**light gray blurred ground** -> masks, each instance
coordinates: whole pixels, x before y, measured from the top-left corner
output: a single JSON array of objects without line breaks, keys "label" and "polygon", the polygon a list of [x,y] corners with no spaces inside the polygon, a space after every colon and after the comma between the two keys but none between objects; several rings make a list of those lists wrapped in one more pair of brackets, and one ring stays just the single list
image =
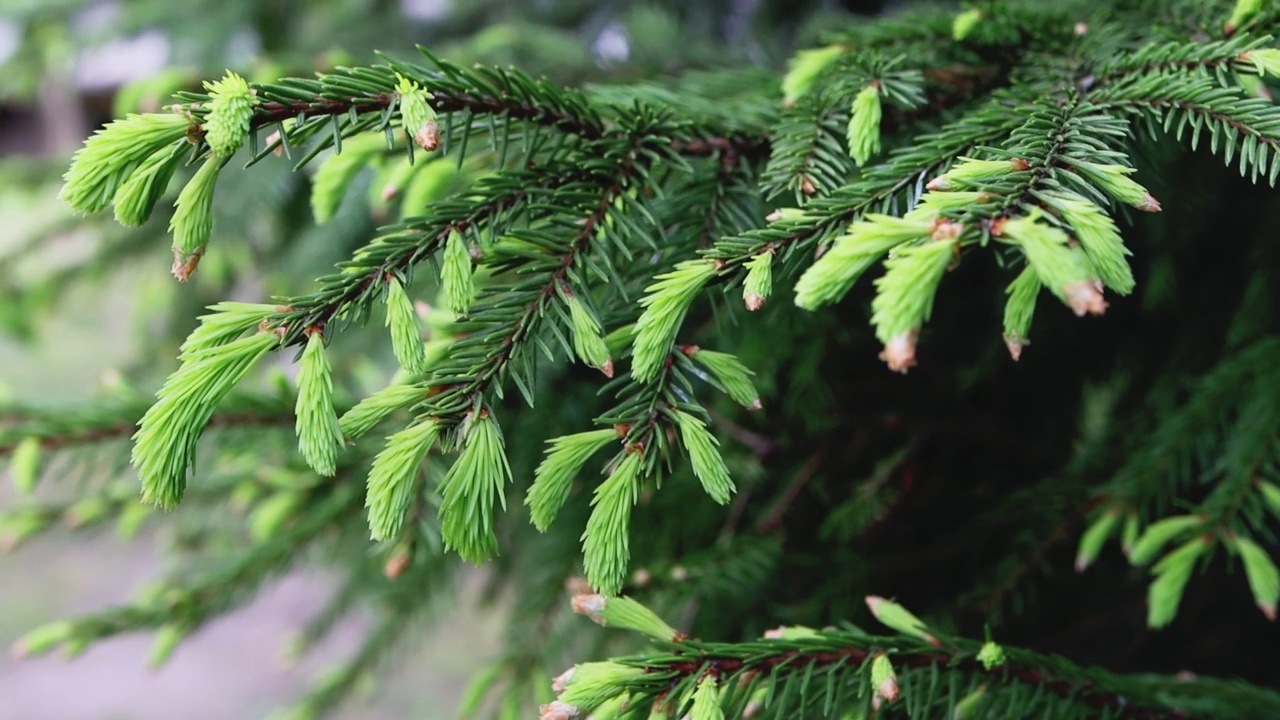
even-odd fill
[{"label": "light gray blurred ground", "polygon": [[[321,605],[326,595],[325,577],[290,576],[270,586],[246,609],[213,623],[182,645],[161,671],[148,670],[151,637],[139,635],[110,640],[70,662],[58,656],[19,661],[0,652],[0,720],[256,720],[296,695],[322,670],[350,653],[360,641],[362,625],[358,620],[339,627],[328,643],[294,667],[285,661],[281,650],[292,634]],[[9,555],[0,555],[0,649],[37,624],[122,603],[154,577],[159,565],[145,536],[126,546],[107,533],[100,536],[55,534],[59,536],[34,542]],[[131,324],[127,277],[116,283],[67,299],[59,316],[46,327],[41,341],[29,348],[0,337],[0,380],[22,396],[69,400],[86,397],[103,373],[121,360]],[[358,698],[334,716],[343,720],[432,720],[454,717],[457,699],[470,674],[497,651],[499,622],[494,617],[453,609],[439,626],[414,639],[370,696]],[[0,470],[0,509],[13,501],[7,477]]]}]

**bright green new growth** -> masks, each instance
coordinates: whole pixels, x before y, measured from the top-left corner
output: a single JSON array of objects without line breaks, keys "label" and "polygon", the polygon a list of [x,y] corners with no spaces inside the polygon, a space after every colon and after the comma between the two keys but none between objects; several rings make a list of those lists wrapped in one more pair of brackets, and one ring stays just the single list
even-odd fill
[{"label": "bright green new growth", "polygon": [[928,237],[932,232],[933,220],[919,216],[904,218],[869,213],[860,221],[850,226],[846,235],[838,238],[827,252],[805,271],[796,285],[796,305],[807,310],[814,310],[823,305],[835,302],[844,296],[862,274],[891,249],[903,243]]},{"label": "bright green new growth", "polygon": [[747,309],[753,311],[760,309],[770,296],[772,288],[772,266],[774,253],[770,251],[765,251],[753,257],[744,264],[748,272],[744,281],[743,292],[744,303]]},{"label": "bright green new growth", "polygon": [[934,221],[949,213],[968,209],[981,204],[992,197],[991,193],[980,191],[944,191],[932,190],[922,195],[916,207],[902,217],[907,220],[925,220]]},{"label": "bright green new growth", "polygon": [[848,50],[839,44],[825,47],[798,51],[789,62],[788,71],[782,82],[782,89],[784,96],[784,103],[790,105],[808,93],[815,81],[823,71]]},{"label": "bright green new growth", "polygon": [[1065,233],[1040,221],[1042,212],[1037,207],[1027,216],[1004,222],[1001,231],[1003,236],[1018,246],[1023,252],[1030,266],[1036,273],[1042,284],[1069,306],[1079,316],[1087,313],[1100,314],[1106,307],[1101,294],[1091,281],[1088,263],[1082,252],[1073,251],[1068,245],[1069,239]]},{"label": "bright green new growth", "polygon": [[428,151],[437,149],[439,141],[437,114],[429,103],[430,94],[412,81],[399,75],[398,93],[403,126],[419,146]]},{"label": "bright green new growth", "polygon": [[899,694],[899,690],[896,672],[888,655],[884,653],[878,653],[872,658],[869,676],[869,682],[871,691],[882,700],[890,702],[896,700]]},{"label": "bright green new growth", "polygon": [[1201,538],[1194,538],[1169,554],[1153,567],[1156,577],[1148,589],[1148,612],[1147,625],[1152,628],[1160,628],[1166,626],[1175,618],[1184,590],[1198,559],[1210,548],[1210,544]]},{"label": "bright green new growth", "polygon": [[1012,281],[1006,290],[1007,298],[1003,318],[1003,337],[1011,355],[1015,361],[1019,359],[1023,347],[1029,344],[1029,333],[1034,314],[1037,298],[1043,286],[1034,268],[1028,266]]},{"label": "bright green new growth", "polygon": [[173,246],[175,258],[175,274],[183,281],[191,272],[183,270],[192,259],[202,255],[211,235],[213,223],[213,201],[215,185],[220,171],[227,159],[223,157],[211,157],[206,159],[189,182],[183,188],[175,204],[175,211],[170,221],[169,229],[173,236]]},{"label": "bright green new growth", "polygon": [[895,631],[921,640],[932,645],[939,646],[940,642],[928,631],[924,623],[917,617],[900,604],[877,596],[867,596],[866,604],[876,619],[887,627]]},{"label": "bright green new growth", "polygon": [[439,437],[440,427],[433,419],[423,419],[390,436],[384,448],[375,458],[368,477],[365,507],[367,507],[372,540],[389,540],[398,537],[418,486],[423,459]]},{"label": "bright green new growth", "polygon": [[89,138],[73,157],[71,166],[64,176],[65,183],[58,196],[78,212],[93,213],[104,209],[110,205],[118,189],[141,163],[160,149],[179,141],[187,135],[193,124],[188,118],[175,113],[157,113],[153,114],[134,114],[108,124]]},{"label": "bright green new growth", "polygon": [[425,396],[423,388],[407,384],[391,385],[364,398],[340,417],[339,426],[342,435],[350,442],[362,437],[397,410],[408,407]]},{"label": "bright green new growth", "polygon": [[1264,0],[1237,0],[1232,13],[1225,26],[1225,30],[1227,34],[1233,34],[1235,30],[1261,12],[1264,4]]},{"label": "bright green new growth", "polygon": [[599,323],[579,297],[568,293],[567,302],[570,312],[572,337],[575,354],[583,363],[601,370],[607,377],[612,377],[614,369],[608,348],[602,336]]},{"label": "bright green new growth", "polygon": [[848,152],[858,166],[864,166],[881,148],[880,128],[882,111],[879,87],[873,83],[863,88],[854,99],[851,108],[847,131]]},{"label": "bright green new growth", "polygon": [[39,477],[41,453],[41,444],[40,439],[34,436],[26,436],[15,447],[9,459],[9,466],[11,478],[15,489],[19,494],[26,495],[32,493]]},{"label": "bright green new growth", "polygon": [[961,162],[928,183],[926,187],[932,191],[949,191],[970,187],[1001,178],[1015,172],[1027,169],[1027,162],[1017,160],[979,160],[962,157]]},{"label": "bright green new growth", "polygon": [[1280,600],[1280,571],[1266,551],[1250,538],[1237,535],[1229,545],[1240,555],[1245,571],[1248,583],[1256,603],[1268,620],[1275,621],[1277,612],[1277,604]]},{"label": "bright green new growth", "polygon": [[[1256,72],[1261,76],[1275,77],[1280,76],[1280,49],[1268,48],[1257,48],[1241,55],[1241,59],[1252,64]],[[1260,78],[1249,78],[1256,82],[1260,82]]]},{"label": "bright green new growth", "polygon": [[956,241],[952,238],[899,248],[885,263],[886,273],[876,280],[877,293],[872,303],[872,323],[875,327],[877,339],[887,344],[895,339],[915,332],[929,317],[937,288],[949,264],[955,259]]},{"label": "bright green new growth", "polygon": [[157,201],[165,191],[177,167],[182,154],[183,146],[176,143],[170,147],[161,148],[144,160],[115,193],[113,201],[115,217],[120,224],[129,227],[140,227],[150,216]]},{"label": "bright green new growth", "polygon": [[1127,176],[1136,170],[1119,164],[1102,165],[1070,157],[1063,158],[1067,162],[1084,177],[1101,188],[1112,197],[1120,202],[1145,212],[1159,212],[1161,207],[1154,197],[1142,186]]},{"label": "bright green new growth", "polygon": [[324,343],[321,331],[315,330],[310,334],[300,360],[297,374],[296,425],[300,453],[309,466],[322,476],[333,476],[336,471],[337,448],[343,443],[343,436],[333,402],[333,386],[330,367],[324,352]]},{"label": "bright green new growth", "polygon": [[749,409],[756,410],[762,407],[758,392],[750,379],[754,373],[732,354],[706,350],[700,348],[691,355],[695,361],[705,367],[726,394],[737,403]]},{"label": "bright green new growth", "polygon": [[609,477],[596,488],[592,501],[593,509],[581,538],[583,548],[585,572],[589,583],[599,593],[606,596],[618,595],[624,582],[630,555],[629,544],[629,530],[631,511],[638,497],[640,483],[641,455],[634,452],[627,452],[614,468]]},{"label": "bright green new growth", "polygon": [[1167,517],[1148,526],[1135,542],[1129,556],[1130,562],[1136,566],[1146,565],[1155,559],[1165,545],[1200,527],[1204,522],[1203,518],[1192,515]]},{"label": "bright green new growth", "polygon": [[449,235],[444,250],[441,271],[442,286],[441,291],[445,307],[451,311],[460,315],[465,315],[475,296],[472,259],[462,235],[454,229]]},{"label": "bright green new growth", "polygon": [[211,99],[208,104],[208,112],[202,125],[206,140],[215,155],[224,157],[232,155],[243,145],[249,134],[255,97],[245,79],[230,70],[221,80],[204,83]]},{"label": "bright green new growth", "polygon": [[650,609],[629,597],[620,596],[601,599],[603,606],[597,617],[591,618],[604,626],[635,631],[664,642],[672,642],[682,637],[681,633],[669,625]]},{"label": "bright green new growth", "polygon": [[689,260],[676,265],[672,271],[656,276],[655,282],[645,289],[646,294],[639,302],[644,309],[634,329],[634,350],[632,374],[637,381],[646,382],[655,379],[667,359],[679,328],[698,293],[716,272],[715,264],[705,260]]},{"label": "bright green new growth", "polygon": [[720,703],[717,681],[715,675],[706,675],[699,682],[693,694],[693,701],[689,716],[690,720],[724,720],[725,715]]},{"label": "bright green new growth", "polygon": [[390,329],[393,351],[400,365],[412,376],[421,376],[427,372],[428,367],[423,340],[416,313],[411,300],[398,278],[392,277],[387,281],[386,314],[386,326]]},{"label": "bright green new growth", "polygon": [[991,670],[1002,665],[1007,661],[1007,657],[1003,647],[995,642],[987,640],[980,649],[977,658],[983,665],[985,669]]},{"label": "bright green new growth", "polygon": [[954,18],[952,26],[952,36],[955,41],[962,41],[968,37],[972,30],[976,28],[984,16],[983,12],[977,8],[972,8],[959,14]]},{"label": "bright green new growth", "polygon": [[1075,568],[1078,572],[1082,572],[1097,559],[1103,545],[1116,528],[1122,514],[1118,508],[1110,508],[1093,521],[1082,535],[1076,557]]},{"label": "bright green new growth", "polygon": [[582,663],[575,666],[563,692],[560,697],[560,701],[584,711],[592,711],[607,701],[626,691],[626,683],[642,678],[645,672],[643,668],[633,667],[612,662],[611,661]]},{"label": "bright green new growth", "polygon": [[728,503],[735,487],[718,448],[719,443],[706,428],[704,422],[690,413],[678,410],[672,412],[680,429],[682,441],[690,458],[694,473],[707,493],[716,502],[723,505]]},{"label": "bright green new growth", "polygon": [[[156,401],[144,415],[135,434],[131,461],[142,481],[142,500],[166,509],[176,506],[184,494],[187,474],[194,465],[197,442],[218,403],[261,357],[278,344],[279,338],[272,332],[259,332],[232,341],[228,333],[203,332],[198,328],[183,347],[181,368],[169,377],[157,395]],[[192,343],[198,337],[216,339],[216,343]],[[247,327],[240,325],[235,335],[256,327],[255,323]],[[210,325],[221,326],[216,315]]]},{"label": "bright green new growth", "polygon": [[574,478],[580,473],[583,466],[593,454],[618,437],[616,431],[610,428],[552,438],[547,441],[546,455],[535,471],[534,480],[527,493],[525,503],[529,507],[531,523],[541,532],[547,531],[569,495]]},{"label": "bright green new growth", "polygon": [[445,550],[454,550],[465,560],[478,564],[498,553],[494,523],[494,498],[506,509],[505,484],[512,479],[500,427],[484,410],[481,415],[464,424],[463,450],[442,481],[439,491],[443,498],[440,511]]},{"label": "bright green new growth", "polygon": [[1074,231],[1076,239],[1080,242],[1097,276],[1105,285],[1121,295],[1131,294],[1135,284],[1132,271],[1126,258],[1131,254],[1125,246],[1114,221],[1094,203],[1078,195],[1063,193],[1049,195],[1047,199]]}]

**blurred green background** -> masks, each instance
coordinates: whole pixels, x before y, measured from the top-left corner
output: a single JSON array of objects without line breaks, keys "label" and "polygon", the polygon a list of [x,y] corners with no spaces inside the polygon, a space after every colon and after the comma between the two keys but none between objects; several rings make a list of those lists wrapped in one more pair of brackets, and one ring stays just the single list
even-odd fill
[{"label": "blurred green background", "polygon": [[[71,153],[95,127],[122,113],[157,110],[171,93],[233,69],[256,81],[309,73],[340,64],[373,62],[375,49],[408,56],[419,43],[454,61],[510,65],[569,84],[626,80],[736,64],[776,66],[833,13],[883,11],[881,0],[722,0],[639,3],[603,0],[197,0],[189,1],[0,0],[0,375],[0,392],[31,403],[73,402],[127,381],[149,391],[162,375],[200,307],[222,298],[259,299],[267,292],[293,292],[364,239],[378,218],[351,212],[320,230],[308,222],[305,182],[285,171],[241,174],[219,191],[218,232],[244,236],[244,251],[208,259],[194,282],[180,287],[170,279],[163,217],[134,232],[118,228],[107,217],[73,218],[55,196]],[[323,603],[328,577],[297,574],[273,585],[250,606],[198,632],[159,672],[146,669],[150,638],[136,635],[104,642],[73,662],[55,657],[20,662],[0,655],[0,720],[214,719],[260,717],[299,692],[324,666],[354,649],[361,633],[357,623],[340,630],[320,652],[293,666],[284,655],[291,632]],[[7,642],[39,623],[125,601],[160,570],[153,537],[124,544],[110,535],[61,534],[0,554],[0,640]],[[425,632],[388,672],[388,681],[337,715],[344,718],[451,718],[465,679],[497,648],[498,618],[468,609],[480,583],[464,586],[447,622]],[[0,484],[0,508],[13,500],[8,483]]]}]

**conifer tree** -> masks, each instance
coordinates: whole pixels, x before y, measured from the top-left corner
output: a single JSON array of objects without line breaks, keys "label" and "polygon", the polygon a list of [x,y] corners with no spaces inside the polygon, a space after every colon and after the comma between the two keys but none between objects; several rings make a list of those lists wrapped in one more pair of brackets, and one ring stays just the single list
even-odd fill
[{"label": "conifer tree", "polygon": [[[844,22],[775,71],[745,64],[575,86],[509,67],[465,65],[425,47],[300,77],[252,79],[232,70],[150,112],[127,114],[96,132],[74,156],[60,195],[74,210],[168,233],[177,296],[252,248],[247,232],[223,230],[215,212],[227,180],[262,173],[307,180],[303,197],[333,269],[317,279],[294,277],[289,253],[263,256],[262,297],[213,301],[179,347],[155,349],[178,360],[158,389],[122,389],[73,409],[18,405],[0,409],[0,449],[19,488],[84,477],[70,501],[27,500],[0,516],[0,543],[10,546],[59,526],[172,526],[185,569],[133,603],[34,629],[14,645],[20,655],[80,650],[116,633],[155,632],[158,658],[286,569],[310,562],[337,569],[345,579],[303,635],[308,646],[357,606],[378,614],[360,653],[291,708],[289,718],[319,718],[392,654],[405,629],[473,563],[513,597],[505,655],[467,689],[461,715],[544,718],[1259,718],[1280,717],[1274,656],[1280,487],[1280,384],[1273,185],[1280,174],[1280,112],[1270,95],[1280,73],[1280,5],[1260,0],[988,0]],[[42,473],[56,459],[125,448],[130,466]]]}]

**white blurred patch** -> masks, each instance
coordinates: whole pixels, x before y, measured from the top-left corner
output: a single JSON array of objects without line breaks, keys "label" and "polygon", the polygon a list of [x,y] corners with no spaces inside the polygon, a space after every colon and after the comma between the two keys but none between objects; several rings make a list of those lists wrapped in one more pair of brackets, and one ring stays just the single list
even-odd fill
[{"label": "white blurred patch", "polygon": [[0,65],[4,64],[16,53],[19,48],[21,40],[21,30],[15,22],[9,21],[0,21]]},{"label": "white blurred patch", "polygon": [[401,0],[401,10],[404,16],[411,20],[430,22],[442,20],[449,15],[450,8],[449,0]]},{"label": "white blurred patch", "polygon": [[624,27],[616,23],[612,23],[603,29],[592,45],[592,51],[598,62],[605,64],[612,64],[625,62],[629,56],[629,37]]},{"label": "white blurred patch", "polygon": [[160,31],[148,31],[132,38],[113,40],[96,47],[86,47],[77,58],[73,75],[76,85],[83,89],[92,91],[112,89],[133,80],[153,75],[164,68],[168,60],[170,49],[170,42]]}]

